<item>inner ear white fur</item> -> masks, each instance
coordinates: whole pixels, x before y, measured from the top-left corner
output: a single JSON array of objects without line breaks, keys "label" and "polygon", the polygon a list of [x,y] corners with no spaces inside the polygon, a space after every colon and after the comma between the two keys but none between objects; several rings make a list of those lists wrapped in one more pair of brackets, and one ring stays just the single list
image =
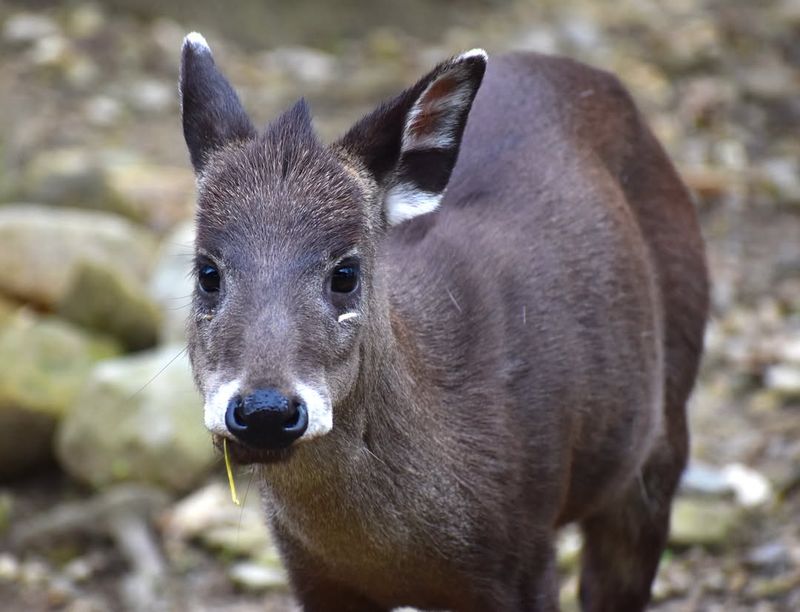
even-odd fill
[{"label": "inner ear white fur", "polygon": [[[420,152],[430,155],[433,164],[442,164],[441,178],[447,179],[452,169],[452,162],[448,162],[458,150],[465,123],[477,89],[480,84],[487,56],[483,49],[473,49],[458,56],[441,67],[407,112],[402,132],[397,183],[387,189],[384,202],[388,224],[395,225],[422,214],[429,213],[439,208],[445,190],[437,191],[446,181],[440,181],[432,192],[430,180],[426,189],[415,181],[419,168],[415,169],[414,164],[420,164],[419,159],[410,154]],[[475,72],[478,64],[482,64],[480,73]],[[437,152],[442,154],[436,162]]]},{"label": "inner ear white fur", "polygon": [[[463,63],[480,56],[485,62],[488,56],[483,49],[473,49],[454,58],[446,69],[429,84],[409,111],[403,131],[401,152],[430,149],[445,149],[458,146],[455,133],[458,123],[469,110],[474,92],[475,85],[469,77],[468,70]],[[452,88],[439,91],[447,80],[453,81]]]},{"label": "inner ear white fur", "polygon": [[411,184],[399,184],[387,190],[385,203],[388,225],[395,225],[419,215],[431,212],[437,209],[441,202],[444,192],[436,193],[422,190]]}]

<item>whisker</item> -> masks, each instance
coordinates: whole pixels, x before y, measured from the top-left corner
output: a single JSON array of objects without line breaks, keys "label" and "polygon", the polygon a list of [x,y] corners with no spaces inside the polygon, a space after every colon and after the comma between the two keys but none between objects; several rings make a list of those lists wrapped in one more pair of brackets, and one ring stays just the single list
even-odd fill
[{"label": "whisker", "polygon": [[244,495],[242,499],[239,519],[237,527],[237,545],[238,543],[238,539],[240,534],[244,511],[247,500],[248,494],[254,478],[255,474],[255,470],[249,470],[250,477],[247,484]]},{"label": "whisker", "polygon": [[463,313],[462,309],[456,300],[456,299],[452,293],[449,289],[450,288],[445,288],[446,291],[450,299],[458,311],[459,313]]},{"label": "whisker", "polygon": [[366,446],[362,447],[365,449],[367,453],[368,453],[378,461],[386,467],[388,468],[388,464],[382,459],[375,454],[371,449]]},{"label": "whisker", "polygon": [[183,348],[180,352],[173,357],[152,376],[145,384],[132,394],[126,399],[126,403],[131,401],[157,378],[171,365],[186,352],[188,351],[188,346]]}]

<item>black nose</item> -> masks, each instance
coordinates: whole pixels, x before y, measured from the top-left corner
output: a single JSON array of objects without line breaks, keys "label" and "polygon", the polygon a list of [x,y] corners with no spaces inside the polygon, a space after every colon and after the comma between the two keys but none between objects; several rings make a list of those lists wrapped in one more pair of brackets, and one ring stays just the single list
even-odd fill
[{"label": "black nose", "polygon": [[275,389],[259,389],[245,396],[236,395],[229,402],[225,417],[226,427],[237,439],[254,448],[274,450],[287,447],[307,430],[308,422],[308,413],[305,405],[298,400],[288,398]]}]

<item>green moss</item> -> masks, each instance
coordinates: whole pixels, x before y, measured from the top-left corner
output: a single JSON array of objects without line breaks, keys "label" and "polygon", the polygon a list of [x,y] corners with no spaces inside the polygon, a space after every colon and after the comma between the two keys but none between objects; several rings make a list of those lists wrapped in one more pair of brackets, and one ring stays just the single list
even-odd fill
[{"label": "green moss", "polygon": [[112,341],[93,337],[67,323],[51,318],[44,318],[19,308],[16,312],[0,317],[0,371],[0,478],[14,476],[51,456],[51,441],[56,423],[73,403],[93,366],[99,360],[119,354],[119,347]]}]

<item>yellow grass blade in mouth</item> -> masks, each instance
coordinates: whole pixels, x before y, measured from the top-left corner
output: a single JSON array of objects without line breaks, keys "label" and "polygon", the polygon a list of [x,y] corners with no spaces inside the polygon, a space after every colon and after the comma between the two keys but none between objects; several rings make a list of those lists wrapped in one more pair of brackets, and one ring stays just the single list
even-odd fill
[{"label": "yellow grass blade in mouth", "polygon": [[234,504],[241,505],[236,492],[235,483],[231,465],[230,456],[228,451],[227,438],[223,438],[223,448],[226,468],[232,500]]}]

